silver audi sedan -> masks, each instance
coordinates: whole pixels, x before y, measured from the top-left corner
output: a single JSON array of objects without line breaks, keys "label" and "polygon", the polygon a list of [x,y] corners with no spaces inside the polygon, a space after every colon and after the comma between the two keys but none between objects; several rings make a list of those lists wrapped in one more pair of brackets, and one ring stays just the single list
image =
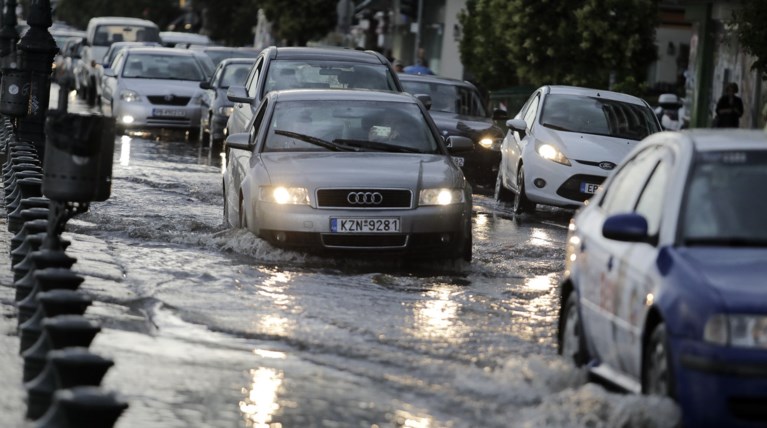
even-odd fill
[{"label": "silver audi sedan", "polygon": [[247,132],[230,135],[225,142],[227,161],[223,181],[225,222],[230,226],[246,228],[274,245],[352,254],[391,253],[420,257],[472,260],[471,215],[472,191],[461,170],[452,160],[451,154],[473,150],[471,139],[452,135],[445,142],[422,104],[410,94],[359,90],[328,90],[304,89],[272,92],[266,95],[256,111]]}]

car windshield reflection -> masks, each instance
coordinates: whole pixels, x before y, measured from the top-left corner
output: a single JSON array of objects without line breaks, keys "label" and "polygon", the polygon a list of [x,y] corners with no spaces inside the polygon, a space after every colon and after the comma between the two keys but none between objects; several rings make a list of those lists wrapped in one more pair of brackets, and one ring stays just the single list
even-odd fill
[{"label": "car windshield reflection", "polygon": [[170,57],[165,55],[133,54],[128,57],[122,72],[122,77],[129,78],[155,79],[166,80],[181,80],[202,81],[205,77],[202,71],[194,58],[183,56],[176,56]]},{"label": "car windshield reflection", "polygon": [[420,109],[414,104],[369,102],[365,101],[337,101],[324,100],[312,102],[280,102],[275,107],[263,151],[271,152],[280,151],[316,151],[321,150],[344,151],[378,151],[412,153],[438,153],[438,144]]},{"label": "car windshield reflection", "polygon": [[264,94],[274,90],[297,89],[364,89],[393,91],[397,90],[392,76],[387,67],[381,64],[370,64],[346,63],[338,61],[298,60],[273,60],[269,67],[265,85]]}]

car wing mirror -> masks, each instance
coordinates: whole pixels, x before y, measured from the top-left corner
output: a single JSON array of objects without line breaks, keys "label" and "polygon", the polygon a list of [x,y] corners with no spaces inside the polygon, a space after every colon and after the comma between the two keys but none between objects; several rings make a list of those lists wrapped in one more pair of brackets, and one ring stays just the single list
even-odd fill
[{"label": "car wing mirror", "polygon": [[204,90],[211,89],[211,87],[210,82],[206,80],[207,81],[202,81],[199,83],[199,87]]},{"label": "car wing mirror", "polygon": [[252,103],[253,98],[248,97],[246,90],[244,86],[239,86],[235,85],[228,88],[227,93],[227,99],[233,102],[238,103]]},{"label": "car wing mirror", "polygon": [[625,242],[649,242],[648,229],[648,224],[646,219],[642,215],[635,213],[626,213],[613,215],[608,217],[603,224],[602,229],[602,234],[605,238]]},{"label": "car wing mirror", "polygon": [[103,75],[106,77],[116,77],[116,71],[110,68],[105,68],[103,71]]},{"label": "car wing mirror", "polygon": [[500,109],[495,109],[492,114],[492,119],[495,121],[500,121],[507,120],[509,119],[507,111],[503,109],[498,108]]},{"label": "car wing mirror", "polygon": [[430,110],[432,105],[432,100],[430,95],[426,94],[415,94],[414,96],[422,103],[427,110]]},{"label": "car wing mirror", "polygon": [[248,151],[252,149],[253,146],[250,141],[250,133],[236,133],[228,136],[224,143],[225,148],[233,149],[246,150]]},{"label": "car wing mirror", "polygon": [[506,121],[506,126],[511,130],[519,133],[520,140],[522,137],[523,139],[526,134],[527,125],[524,119],[511,119]]},{"label": "car wing mirror", "polygon": [[456,153],[463,153],[473,151],[474,147],[473,141],[467,137],[454,135],[447,137],[446,141],[446,145],[448,150],[451,154]]}]

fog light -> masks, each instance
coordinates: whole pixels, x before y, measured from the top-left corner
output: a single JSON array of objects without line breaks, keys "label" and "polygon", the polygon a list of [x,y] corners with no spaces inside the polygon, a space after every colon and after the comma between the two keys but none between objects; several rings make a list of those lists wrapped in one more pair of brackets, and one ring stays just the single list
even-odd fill
[{"label": "fog light", "polygon": [[536,187],[541,188],[545,187],[546,183],[546,181],[540,178],[536,178],[533,183]]},{"label": "fog light", "polygon": [[121,118],[122,123],[126,124],[130,124],[134,123],[135,119],[133,116],[129,115],[126,115]]},{"label": "fog light", "polygon": [[446,244],[450,242],[451,240],[450,234],[442,234],[440,237],[440,239],[441,243]]},{"label": "fog light", "polygon": [[275,232],[275,236],[274,234],[276,241],[277,241],[281,243],[285,243],[287,239],[285,232]]}]

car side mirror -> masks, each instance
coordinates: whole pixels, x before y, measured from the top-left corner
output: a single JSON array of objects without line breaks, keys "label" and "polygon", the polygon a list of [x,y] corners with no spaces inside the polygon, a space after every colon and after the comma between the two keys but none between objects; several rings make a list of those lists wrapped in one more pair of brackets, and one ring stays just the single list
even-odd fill
[{"label": "car side mirror", "polygon": [[602,229],[602,234],[605,238],[625,242],[649,242],[648,229],[647,220],[643,216],[636,213],[628,213],[626,214],[617,214],[608,217],[603,224]]},{"label": "car side mirror", "polygon": [[472,140],[466,137],[454,135],[447,137],[446,141],[446,145],[448,150],[451,154],[456,153],[463,153],[475,150],[474,149],[474,145]]},{"label": "car side mirror", "polygon": [[426,94],[415,94],[414,96],[422,103],[427,110],[430,110],[432,105],[432,100],[430,95]]},{"label": "car side mirror", "polygon": [[250,141],[250,133],[236,133],[228,136],[224,143],[225,148],[234,149],[251,151],[253,147]]},{"label": "car side mirror", "polygon": [[199,87],[204,90],[211,89],[211,87],[210,82],[206,80],[207,81],[202,81],[199,83]]},{"label": "car side mirror", "polygon": [[492,116],[492,120],[497,121],[508,120],[508,114],[506,110],[504,109],[499,109],[501,108],[493,110]]},{"label": "car side mirror", "polygon": [[252,103],[253,98],[248,97],[246,90],[244,86],[238,86],[230,86],[227,92],[227,99],[233,102],[238,103]]},{"label": "car side mirror", "polygon": [[524,138],[526,134],[527,125],[524,119],[511,119],[506,121],[506,125],[510,130],[518,132],[520,138]]},{"label": "car side mirror", "polygon": [[106,77],[116,77],[116,71],[110,68],[105,68],[103,71],[103,75]]}]

